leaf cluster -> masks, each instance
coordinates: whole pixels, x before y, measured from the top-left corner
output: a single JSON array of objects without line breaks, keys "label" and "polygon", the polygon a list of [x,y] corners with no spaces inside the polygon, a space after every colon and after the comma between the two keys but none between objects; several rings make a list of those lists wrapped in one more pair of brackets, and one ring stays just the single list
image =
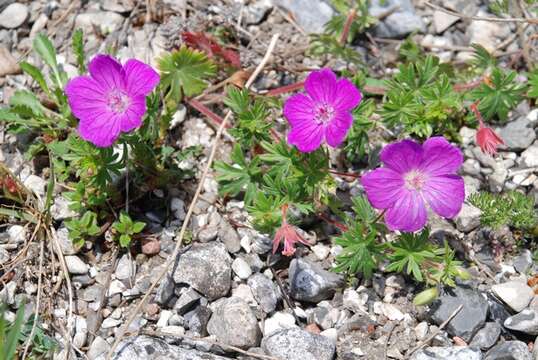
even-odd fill
[{"label": "leaf cluster", "polygon": [[97,222],[97,214],[91,211],[87,211],[79,218],[75,218],[65,221],[65,225],[69,231],[69,236],[74,245],[78,247],[82,247],[85,240],[98,235],[102,232]]},{"label": "leaf cluster", "polygon": [[122,211],[120,214],[119,219],[112,224],[113,229],[118,233],[119,237],[119,242],[120,246],[124,247],[128,247],[132,240],[132,236],[141,232],[144,228],[146,224],[143,222],[133,221],[128,214]]}]

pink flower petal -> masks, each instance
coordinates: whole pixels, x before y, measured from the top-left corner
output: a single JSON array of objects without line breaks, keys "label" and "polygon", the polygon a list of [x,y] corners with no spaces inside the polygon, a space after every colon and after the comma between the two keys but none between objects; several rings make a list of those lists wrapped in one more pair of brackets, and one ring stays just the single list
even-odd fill
[{"label": "pink flower petal", "polygon": [[443,175],[441,176],[433,176],[428,179],[422,190],[423,197],[432,209],[437,214],[446,218],[454,218],[460,211],[465,198],[464,180],[460,176],[454,175]]},{"label": "pink flower petal", "polygon": [[126,86],[125,81],[125,74],[121,64],[112,57],[108,55],[96,55],[89,64],[89,71],[93,79],[100,84],[102,88],[106,90],[117,89],[125,90]]},{"label": "pink flower petal", "polygon": [[335,115],[333,119],[325,128],[325,137],[328,144],[333,147],[338,147],[342,143],[350,128],[353,122],[353,118],[351,114],[343,111],[338,111]]},{"label": "pink flower petal", "polygon": [[404,186],[404,181],[402,175],[389,168],[379,168],[363,175],[360,180],[365,189],[367,197],[374,208],[381,209],[385,209],[391,206],[395,202],[396,202],[401,193]]},{"label": "pink flower petal", "polygon": [[417,169],[422,161],[423,153],[422,146],[413,141],[409,140],[404,140],[399,142],[387,145],[380,153],[380,159],[386,166],[400,173],[404,173],[413,169]]},{"label": "pink flower petal", "polygon": [[127,92],[128,92],[129,96],[142,95],[147,95],[156,87],[159,82],[160,78],[157,72],[151,67],[146,64],[135,59],[131,59],[126,62],[123,68],[125,72]]},{"label": "pink flower petal", "polygon": [[107,147],[112,145],[116,140],[119,137],[121,124],[121,118],[117,114],[106,111],[105,112],[97,113],[93,116],[91,120],[81,120],[79,124],[78,131],[80,135],[84,140],[92,142],[96,147]]},{"label": "pink flower petal", "polygon": [[132,98],[130,104],[125,113],[121,118],[120,127],[121,131],[126,132],[130,131],[138,127],[142,124],[142,118],[146,111],[146,104],[144,95],[140,95]]},{"label": "pink flower petal", "polygon": [[80,76],[72,79],[66,85],[65,90],[72,113],[79,119],[92,117],[95,112],[103,111],[107,110],[107,106],[105,99],[104,91],[100,85],[93,79],[87,76]]},{"label": "pink flower petal", "polygon": [[337,79],[335,74],[329,69],[322,69],[322,70],[311,72],[308,76],[305,82],[305,90],[315,102],[321,102],[329,104],[333,104],[335,98],[336,90]]},{"label": "pink flower petal", "polygon": [[321,144],[324,138],[323,125],[317,125],[314,123],[304,123],[306,124],[301,124],[292,128],[288,135],[288,143],[295,146],[302,152],[311,152],[317,149]]},{"label": "pink flower petal", "polygon": [[408,232],[414,232],[419,230],[424,227],[427,217],[426,207],[423,200],[418,192],[408,190],[403,188],[401,193],[398,197],[397,201],[388,209],[385,215],[385,221],[389,230],[398,230]]},{"label": "pink flower petal", "polygon": [[314,122],[314,104],[312,100],[307,96],[303,94],[296,94],[287,99],[284,105],[283,112],[284,115],[292,127],[293,126],[300,124],[304,122]]},{"label": "pink flower petal", "polygon": [[452,145],[443,137],[433,137],[424,142],[422,147],[424,151],[423,161],[420,167],[426,174],[433,175],[442,175],[455,173],[461,166],[463,162],[463,156],[460,150],[456,147]]},{"label": "pink flower petal", "polygon": [[362,95],[361,93],[352,82],[345,78],[341,78],[343,79],[338,80],[336,86],[336,92],[334,102],[331,104],[338,110],[345,111],[349,111],[356,107],[360,103],[362,99]]}]

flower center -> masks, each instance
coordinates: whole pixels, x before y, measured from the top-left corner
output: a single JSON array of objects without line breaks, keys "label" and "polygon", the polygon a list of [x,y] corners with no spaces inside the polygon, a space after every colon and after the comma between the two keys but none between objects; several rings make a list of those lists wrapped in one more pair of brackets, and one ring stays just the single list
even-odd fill
[{"label": "flower center", "polygon": [[324,124],[332,120],[333,116],[334,116],[335,112],[334,108],[330,105],[326,103],[322,103],[316,106],[314,118],[317,123],[320,124]]},{"label": "flower center", "polygon": [[413,170],[404,175],[404,179],[406,188],[410,190],[421,190],[424,186],[426,182],[426,176],[422,173],[421,172],[416,170]]},{"label": "flower center", "polygon": [[127,109],[130,104],[130,99],[127,94],[119,90],[112,90],[107,96],[107,104],[109,108],[112,112],[119,113],[124,113]]}]

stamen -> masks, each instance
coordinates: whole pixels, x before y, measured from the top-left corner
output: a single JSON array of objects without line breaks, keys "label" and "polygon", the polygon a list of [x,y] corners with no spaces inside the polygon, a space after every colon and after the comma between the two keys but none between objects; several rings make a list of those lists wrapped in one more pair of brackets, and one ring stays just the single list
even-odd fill
[{"label": "stamen", "polygon": [[326,103],[322,103],[317,106],[315,110],[315,116],[314,114],[315,121],[319,124],[324,124],[331,121],[334,116],[335,112],[334,108],[330,105]]},{"label": "stamen", "polygon": [[412,190],[421,190],[425,184],[426,182],[426,177],[424,174],[417,170],[413,170],[409,172],[404,176],[405,184],[406,188]]},{"label": "stamen", "polygon": [[107,99],[107,104],[109,108],[112,112],[119,113],[124,113],[130,105],[130,99],[128,95],[119,90],[113,90],[108,94]]}]

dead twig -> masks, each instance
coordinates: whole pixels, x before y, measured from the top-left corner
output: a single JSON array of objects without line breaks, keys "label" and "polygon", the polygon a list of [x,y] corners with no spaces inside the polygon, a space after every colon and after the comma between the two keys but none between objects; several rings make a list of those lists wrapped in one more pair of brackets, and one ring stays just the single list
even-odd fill
[{"label": "dead twig", "polygon": [[[209,156],[195,193],[188,210],[182,226],[177,238],[176,244],[173,253],[168,258],[163,270],[149,288],[145,294],[131,313],[126,322],[122,327],[118,329],[115,340],[107,354],[106,359],[110,360],[120,342],[127,331],[129,326],[140,312],[143,305],[164,276],[168,271],[169,267],[174,264],[176,258],[179,253],[191,217],[198,199],[203,188],[204,183],[215,157],[220,138],[225,128],[226,124],[233,114],[230,109],[227,113],[219,127]],[[265,55],[260,63],[248,80],[245,85],[246,88],[249,88],[268,62],[280,35],[277,32],[272,38]]]}]

